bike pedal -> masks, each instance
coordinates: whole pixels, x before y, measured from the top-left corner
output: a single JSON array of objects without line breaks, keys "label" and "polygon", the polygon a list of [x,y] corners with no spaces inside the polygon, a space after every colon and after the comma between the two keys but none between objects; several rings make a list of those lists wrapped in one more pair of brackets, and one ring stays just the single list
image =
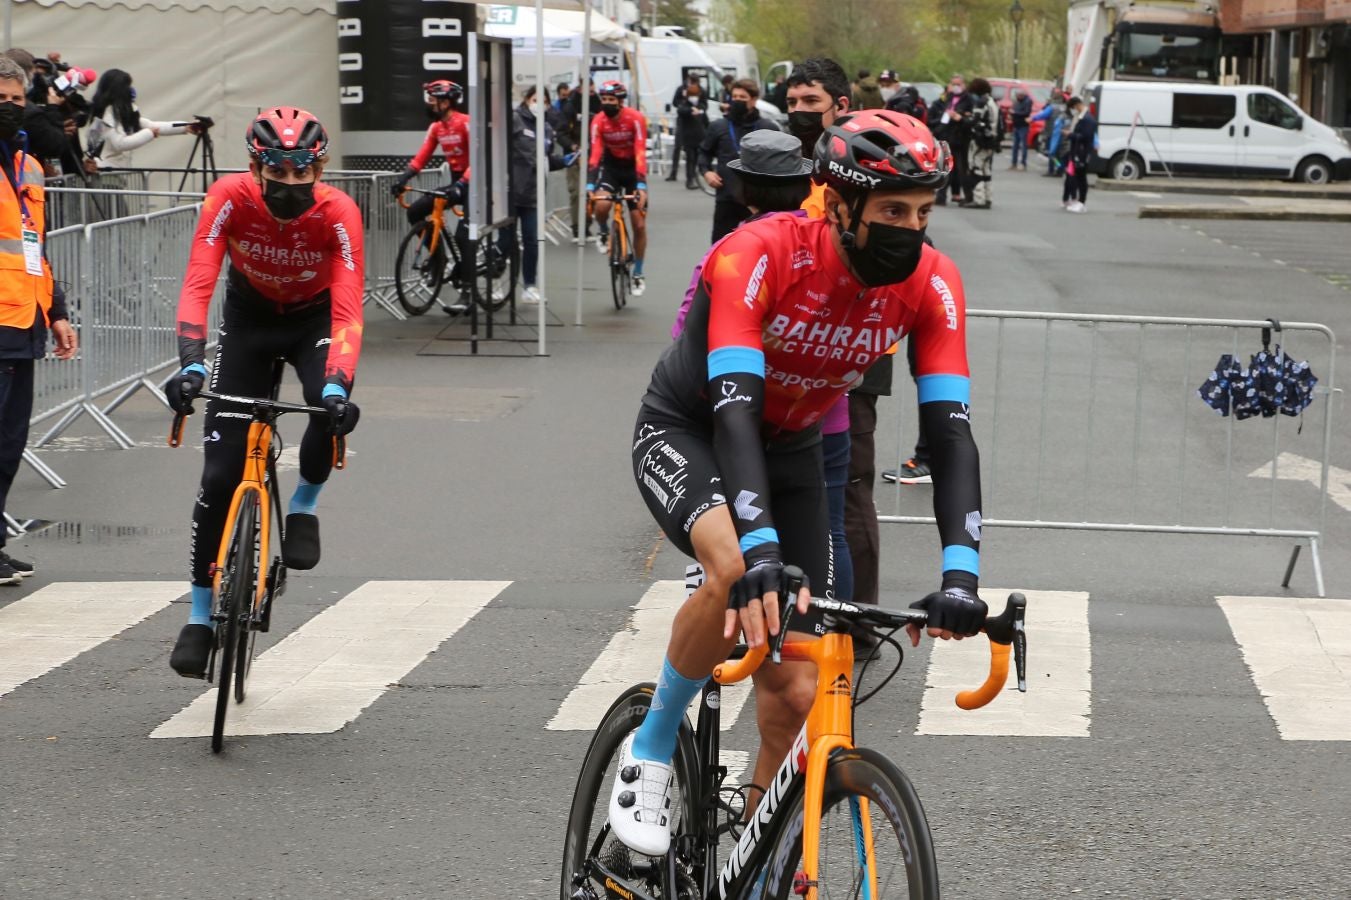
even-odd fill
[{"label": "bike pedal", "polygon": [[794,874],[793,887],[793,894],[800,896],[806,896],[809,891],[818,887],[818,882],[808,880],[805,872],[800,871]]}]

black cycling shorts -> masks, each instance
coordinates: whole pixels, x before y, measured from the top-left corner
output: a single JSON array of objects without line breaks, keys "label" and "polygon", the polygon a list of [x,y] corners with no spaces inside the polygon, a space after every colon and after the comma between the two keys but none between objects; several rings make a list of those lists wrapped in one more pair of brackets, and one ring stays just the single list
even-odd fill
[{"label": "black cycling shorts", "polygon": [[[624,166],[607,159],[603,161],[600,169],[597,190],[601,192],[609,191],[636,192],[640,181],[635,166]],[[636,198],[626,201],[628,208],[632,211],[638,208]]]},{"label": "black cycling shorts", "polygon": [[[689,532],[699,517],[713,507],[727,505],[712,443],[712,434],[694,427],[661,423],[640,414],[636,427],[632,454],[635,479],[651,514],[673,545],[691,558],[695,556]],[[770,506],[784,561],[801,567],[808,577],[813,595],[833,598],[835,565],[829,523],[819,435],[811,435],[790,445],[764,447],[770,487]],[[820,635],[824,633],[820,613],[813,609],[803,618],[794,613],[789,629]]]}]

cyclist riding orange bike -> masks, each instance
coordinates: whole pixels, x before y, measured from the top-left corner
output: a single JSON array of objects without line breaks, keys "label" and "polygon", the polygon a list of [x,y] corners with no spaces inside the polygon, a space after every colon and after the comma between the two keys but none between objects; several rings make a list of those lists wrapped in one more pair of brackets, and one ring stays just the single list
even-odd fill
[{"label": "cyclist riding orange bike", "polygon": [[[825,182],[825,219],[779,213],[743,225],[714,249],[705,262],[683,332],[658,362],[638,416],[633,446],[634,474],[648,508],[673,544],[702,563],[706,579],[678,612],[649,714],[623,745],[608,811],[615,835],[641,854],[664,855],[669,845],[670,763],[684,711],[716,664],[725,659],[740,626],[749,647],[760,647],[779,630],[779,599],[785,562],[802,566],[810,580],[800,595],[790,639],[807,640],[823,632],[819,612],[809,613],[808,593],[831,598],[835,587],[818,423],[828,408],[904,335],[911,332],[918,346],[919,402],[934,445],[935,508],[943,555],[940,588],[914,605],[928,612],[928,634],[947,639],[977,633],[987,613],[978,595],[980,500],[978,453],[969,427],[969,384],[965,342],[965,301],[954,262],[923,241],[936,190],[946,183],[952,164],[946,147],[914,118],[881,110],[840,117],[824,132],[815,149],[815,177]],[[761,749],[752,783],[767,785],[800,729],[815,694],[815,667],[804,661],[757,671],[756,683]]]},{"label": "cyclist riding orange bike", "polygon": [[628,201],[634,236],[633,296],[641,297],[645,290],[643,265],[647,241],[646,220],[648,203],[646,146],[647,136],[646,118],[637,109],[623,106],[628,91],[621,81],[606,81],[597,90],[601,109],[592,119],[586,190],[590,193],[602,189],[593,202],[594,217],[599,229],[599,246],[605,253],[612,202],[604,194],[616,192],[634,192],[637,197]]},{"label": "cyclist riding orange bike", "polygon": [[[189,413],[209,374],[211,391],[248,397],[269,397],[277,359],[289,361],[301,379],[306,404],[328,410],[328,416],[312,416],[299,448],[300,481],[290,501],[283,556],[290,569],[312,569],[321,557],[316,502],[333,464],[332,433],[347,434],[357,425],[360,410],[349,399],[362,340],[364,269],[362,215],[346,193],[319,182],[329,143],[324,126],[309,112],[291,107],[274,107],[258,115],[245,136],[251,162],[249,171],[223,177],[211,186],[202,208],[178,305],[178,336],[182,369],[165,387],[172,408]],[[205,465],[193,516],[191,551],[191,613],[171,656],[170,665],[184,677],[203,677],[211,646],[211,566],[219,545],[230,498],[241,477],[250,414],[210,401],[203,420]],[[208,308],[227,252],[229,260],[224,313],[213,372],[205,368]]]}]

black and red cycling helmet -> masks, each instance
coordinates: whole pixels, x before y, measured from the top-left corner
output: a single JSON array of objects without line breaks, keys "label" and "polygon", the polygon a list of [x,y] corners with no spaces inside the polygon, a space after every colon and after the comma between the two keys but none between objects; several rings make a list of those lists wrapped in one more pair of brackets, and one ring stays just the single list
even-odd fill
[{"label": "black and red cycling helmet", "polygon": [[602,97],[607,96],[614,96],[622,102],[627,96],[627,89],[623,82],[613,80],[602,82],[597,91],[598,95]]},{"label": "black and red cycling helmet", "polygon": [[923,188],[940,189],[946,184],[954,163],[946,142],[936,140],[927,126],[911,116],[890,110],[878,109],[845,115],[836,120],[824,133],[817,143],[814,154],[814,177],[849,195],[864,192]]},{"label": "black and red cycling helmet", "polygon": [[250,156],[266,165],[279,166],[285,161],[289,161],[297,168],[305,168],[326,157],[329,142],[326,131],[318,119],[306,110],[288,106],[280,106],[267,109],[260,113],[251,124],[246,135],[246,147]]},{"label": "black and red cycling helmet", "polygon": [[446,99],[457,105],[463,97],[463,88],[455,82],[445,79],[440,79],[425,83],[422,87],[426,100]]}]

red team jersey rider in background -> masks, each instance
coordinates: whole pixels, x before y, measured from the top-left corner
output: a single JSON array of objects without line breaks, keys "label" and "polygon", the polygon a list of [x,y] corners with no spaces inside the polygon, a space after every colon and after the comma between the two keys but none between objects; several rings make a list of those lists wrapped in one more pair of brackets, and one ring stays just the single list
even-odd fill
[{"label": "red team jersey rider in background", "polygon": [[[628,201],[633,231],[633,295],[639,298],[645,291],[643,268],[647,238],[646,225],[647,199],[646,119],[639,110],[622,105],[628,91],[620,81],[606,81],[597,90],[602,110],[594,116],[591,125],[590,149],[586,191],[617,191],[636,194],[636,198]],[[603,193],[595,196],[594,213],[599,229],[599,246],[602,252],[607,252],[609,222],[612,204]]]},{"label": "red team jersey rider in background", "polygon": [[[287,567],[313,569],[320,555],[316,500],[332,466],[331,434],[351,432],[360,412],[349,400],[362,340],[364,271],[362,218],[350,196],[319,181],[328,144],[327,134],[313,114],[291,107],[277,107],[258,115],[245,138],[252,161],[248,172],[222,177],[212,185],[203,204],[178,305],[178,333],[182,371],[166,385],[170,403],[178,412],[189,412],[207,377],[216,393],[265,398],[272,392],[275,360],[284,359],[297,370],[307,404],[326,408],[329,415],[312,417],[299,448],[300,478],[289,507],[282,551]],[[171,657],[171,667],[186,677],[203,677],[211,642],[211,568],[220,540],[231,495],[241,476],[249,415],[232,406],[210,401],[204,417],[204,470],[193,517],[191,560],[192,610]],[[205,368],[208,312],[223,261],[229,256],[223,323],[212,373]]]}]

